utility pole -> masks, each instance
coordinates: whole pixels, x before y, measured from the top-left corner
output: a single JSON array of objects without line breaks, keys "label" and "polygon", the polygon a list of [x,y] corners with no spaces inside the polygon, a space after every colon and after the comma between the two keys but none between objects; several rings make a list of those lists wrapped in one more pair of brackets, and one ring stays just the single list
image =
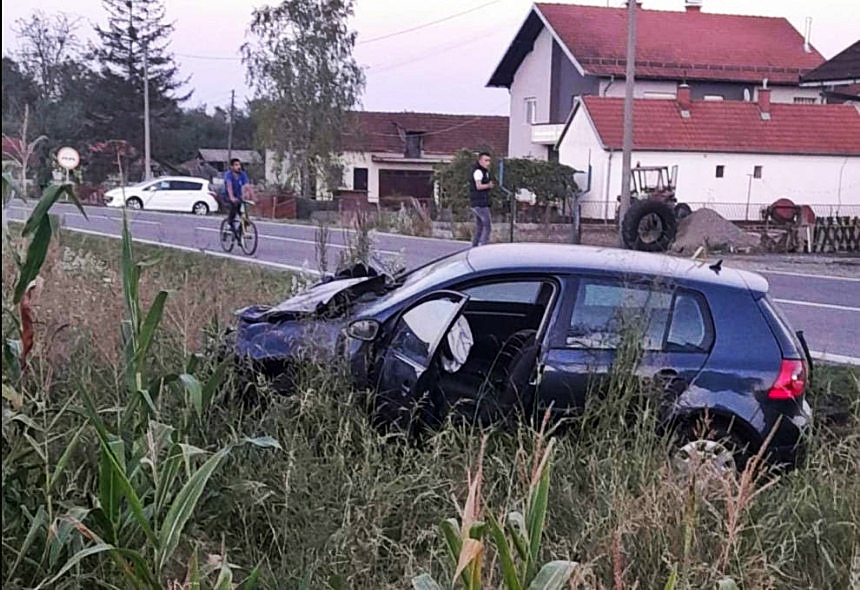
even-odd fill
[{"label": "utility pole", "polygon": [[150,125],[149,85],[148,76],[148,43],[144,41],[143,53],[144,55],[143,63],[144,69],[144,131],[145,153],[145,180],[150,180],[152,176],[151,169]]},{"label": "utility pole", "polygon": [[[621,196],[619,214],[619,238],[622,221],[630,205],[630,185],[633,138],[633,104],[635,61],[636,51],[635,47],[636,37],[636,20],[637,0],[628,0],[628,32],[625,83],[625,94],[624,109]],[[620,239],[623,247],[623,238]]]},{"label": "utility pole", "polygon": [[234,106],[235,90],[231,90],[231,94],[230,113],[229,119],[228,134],[227,149],[228,153],[227,163],[229,166],[229,163],[232,158],[232,140],[233,136],[234,114]]}]

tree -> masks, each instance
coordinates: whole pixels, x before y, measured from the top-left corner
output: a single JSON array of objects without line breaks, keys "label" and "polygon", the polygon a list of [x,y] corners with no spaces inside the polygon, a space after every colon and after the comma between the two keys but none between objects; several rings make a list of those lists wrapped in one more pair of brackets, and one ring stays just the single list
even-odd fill
[{"label": "tree", "polygon": [[[512,158],[504,160],[504,187],[513,193],[525,191],[535,194],[536,204],[543,207],[565,203],[578,189],[574,176],[576,172],[573,168],[559,163],[526,158]],[[434,171],[434,178],[439,188],[440,206],[451,209],[456,219],[468,217],[469,205],[469,179],[471,167],[475,162],[477,152],[466,150],[459,150],[450,162],[437,165]],[[495,212],[508,212],[510,208],[509,197],[498,187],[490,192],[491,206]],[[494,160],[490,176],[499,179],[498,165]]]},{"label": "tree", "polygon": [[144,53],[146,52],[150,99],[150,115],[153,158],[173,159],[177,156],[173,132],[176,128],[180,115],[179,104],[189,98],[190,94],[177,95],[178,90],[188,81],[178,79],[178,70],[168,49],[169,39],[174,25],[165,23],[165,8],[162,0],[103,0],[103,6],[109,15],[107,27],[96,26],[96,31],[101,44],[92,48],[92,56],[99,62],[100,70],[95,87],[88,92],[88,122],[91,136],[104,140],[115,139],[126,140],[142,154],[144,133],[143,106]]},{"label": "tree", "polygon": [[347,23],[353,12],[353,0],[283,0],[279,5],[254,9],[250,29],[253,39],[242,47],[248,80],[256,91],[252,109],[263,148],[273,149],[287,165],[287,176],[292,183],[298,178],[303,196],[312,196],[313,178],[323,177],[331,186],[339,182],[341,174],[339,163],[340,135],[347,113],[357,105],[364,86],[364,74],[352,56],[357,33],[348,30]]},{"label": "tree", "polygon": [[27,73],[22,71],[19,63],[12,58],[3,56],[2,61],[2,128],[4,134],[13,134],[19,132],[26,105],[34,105],[38,99],[38,90],[34,81]]},{"label": "tree", "polygon": [[36,11],[27,19],[18,19],[15,23],[14,30],[21,44],[17,55],[22,71],[34,81],[38,89],[40,99],[44,101],[56,100],[61,97],[61,79],[68,64],[77,60],[80,48],[79,40],[76,33],[80,19],[61,13],[49,16],[41,11]]}]

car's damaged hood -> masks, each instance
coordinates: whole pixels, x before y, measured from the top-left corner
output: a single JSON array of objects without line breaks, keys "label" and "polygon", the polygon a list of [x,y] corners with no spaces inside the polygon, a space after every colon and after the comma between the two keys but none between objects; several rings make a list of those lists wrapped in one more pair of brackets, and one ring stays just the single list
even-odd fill
[{"label": "car's damaged hood", "polygon": [[267,306],[257,305],[240,309],[236,313],[241,321],[247,323],[274,322],[303,317],[323,316],[332,311],[334,306],[352,302],[367,293],[377,292],[385,287],[385,276],[381,276],[337,279],[317,284],[309,289],[286,300],[275,306]]}]

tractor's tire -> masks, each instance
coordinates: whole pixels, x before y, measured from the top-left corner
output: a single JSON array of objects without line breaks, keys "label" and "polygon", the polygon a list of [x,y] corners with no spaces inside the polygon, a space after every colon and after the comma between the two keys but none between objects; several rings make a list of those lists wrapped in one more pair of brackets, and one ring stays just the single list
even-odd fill
[{"label": "tractor's tire", "polygon": [[688,204],[684,203],[679,203],[675,205],[674,210],[675,218],[679,221],[687,217],[692,213],[692,209]]},{"label": "tractor's tire", "polygon": [[625,246],[629,249],[652,252],[665,252],[676,236],[677,230],[677,222],[673,208],[668,204],[654,200],[647,199],[633,202],[622,221],[622,235]]}]

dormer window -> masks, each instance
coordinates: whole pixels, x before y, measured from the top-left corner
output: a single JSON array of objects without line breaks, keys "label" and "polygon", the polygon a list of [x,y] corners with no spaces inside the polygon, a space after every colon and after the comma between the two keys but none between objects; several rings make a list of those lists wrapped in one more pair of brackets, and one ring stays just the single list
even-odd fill
[{"label": "dormer window", "polygon": [[407,131],[405,137],[405,157],[415,159],[421,158],[422,148],[423,132],[419,132]]}]

